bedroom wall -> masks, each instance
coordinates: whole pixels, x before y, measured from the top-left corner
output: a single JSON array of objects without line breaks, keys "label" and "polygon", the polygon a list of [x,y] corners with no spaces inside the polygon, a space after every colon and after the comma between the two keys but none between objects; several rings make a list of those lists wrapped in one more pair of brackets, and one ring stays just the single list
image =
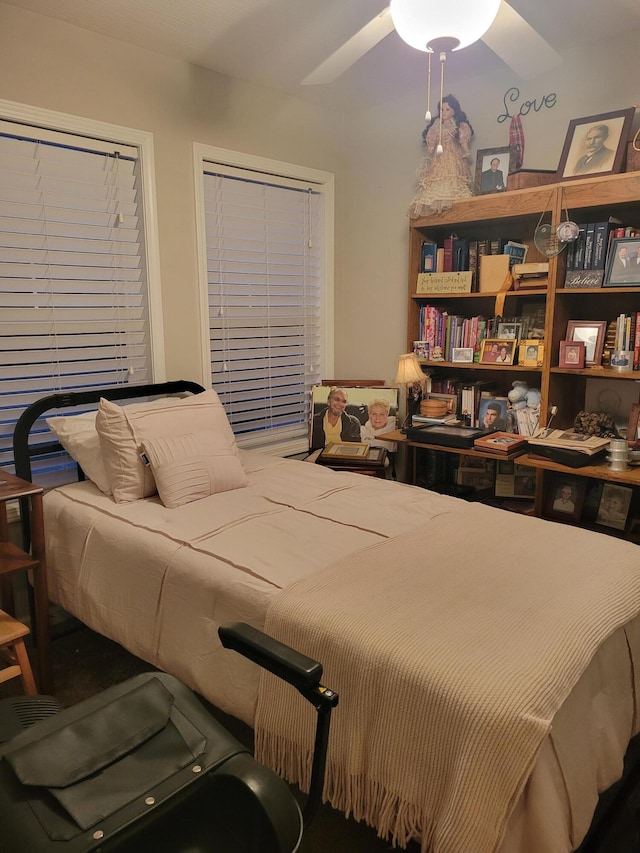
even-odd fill
[{"label": "bedroom wall", "polygon": [[[423,128],[425,80],[419,79],[395,100],[344,116],[279,93],[231,79],[0,3],[0,54],[1,96],[11,100],[150,131],[155,141],[167,376],[200,379],[197,278],[191,144],[193,140],[335,172],[336,184],[335,375],[394,378],[398,354],[406,349],[408,219],[404,215],[414,190],[415,171],[422,154],[420,134]],[[459,98],[475,130],[475,149],[507,145],[508,123],[498,124],[495,117],[503,111],[502,94],[517,84],[525,98],[534,99],[555,91],[557,105],[523,117],[526,168],[556,168],[569,120],[632,105],[638,89],[628,69],[634,68],[638,33],[575,52],[562,66],[530,81],[521,81],[507,69],[482,77],[445,86]]]},{"label": "bedroom wall", "polygon": [[201,380],[195,218],[192,167],[194,141],[336,173],[336,228],[340,228],[341,185],[344,169],[344,135],[341,117],[285,95],[245,83],[38,15],[0,3],[0,98],[154,133],[167,377]]}]

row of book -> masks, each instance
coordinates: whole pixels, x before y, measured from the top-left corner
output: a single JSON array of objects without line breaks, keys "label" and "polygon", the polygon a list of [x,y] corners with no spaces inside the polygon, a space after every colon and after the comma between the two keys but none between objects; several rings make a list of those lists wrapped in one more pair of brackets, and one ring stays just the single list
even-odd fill
[{"label": "row of book", "polygon": [[618,238],[640,236],[640,229],[623,225],[621,220],[611,217],[607,221],[586,223],[578,223],[579,235],[575,241],[567,245],[567,271],[574,270],[604,270],[611,241]]},{"label": "row of book", "polygon": [[499,238],[494,239],[470,240],[452,235],[444,239],[442,248],[432,242],[426,242],[422,243],[420,273],[469,271],[473,273],[472,279],[471,292],[476,292],[478,288],[480,257],[484,255],[500,255],[507,254],[510,258],[510,267],[516,264],[524,263],[527,254],[528,246],[518,241]]},{"label": "row of book", "polygon": [[510,326],[519,331],[518,339],[526,339],[533,333],[538,334],[539,330],[533,326],[530,317],[515,317],[511,318],[499,317],[486,318],[480,315],[466,317],[448,312],[428,304],[420,307],[419,316],[419,329],[421,352],[417,353],[419,357],[431,360],[453,361],[453,349],[458,348],[471,348],[474,352],[474,362],[479,360],[482,340],[500,337],[499,327]]}]

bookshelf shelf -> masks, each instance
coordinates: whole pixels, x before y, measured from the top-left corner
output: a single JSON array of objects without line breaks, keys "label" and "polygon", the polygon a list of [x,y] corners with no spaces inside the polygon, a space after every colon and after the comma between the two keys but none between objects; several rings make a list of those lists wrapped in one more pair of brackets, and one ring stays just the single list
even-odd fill
[{"label": "bookshelf shelf", "polygon": [[[421,363],[434,377],[493,380],[496,396],[505,396],[515,379],[526,379],[530,386],[539,386],[541,393],[541,424],[549,422],[551,405],[558,407],[553,426],[564,430],[572,426],[577,412],[585,410],[587,394],[593,380],[604,380],[613,388],[627,389],[623,396],[628,397],[631,383],[640,382],[640,371],[621,373],[605,365],[578,370],[559,367],[559,343],[565,339],[568,320],[605,320],[610,324],[621,313],[634,316],[640,309],[640,287],[564,288],[568,252],[547,259],[536,249],[533,236],[542,216],[553,227],[566,218],[582,223],[607,221],[612,216],[635,228],[640,227],[640,171],[473,197],[454,204],[452,208],[439,214],[410,221],[409,230],[408,319],[407,332],[408,352],[413,349],[413,341],[420,340],[420,311],[430,303],[438,310],[470,318],[476,315],[512,317],[520,315],[522,307],[535,302],[544,314],[544,361],[539,369],[521,365],[507,366],[421,359]],[[471,241],[505,239],[528,244],[527,262],[547,261],[549,266],[548,289],[513,289],[505,292],[441,293],[416,293],[417,276],[421,268],[422,244],[426,242],[442,246],[445,239],[453,234]],[[634,489],[628,520],[640,518],[640,469],[631,469],[621,477],[602,464],[575,470],[547,460],[530,465],[537,469],[535,504],[535,515],[542,515],[551,484],[558,473],[589,478],[596,482],[618,482]],[[525,456],[518,459],[518,464],[529,464]],[[640,388],[638,384],[635,400],[640,402]],[[629,413],[623,412],[619,424],[623,422]]]}]

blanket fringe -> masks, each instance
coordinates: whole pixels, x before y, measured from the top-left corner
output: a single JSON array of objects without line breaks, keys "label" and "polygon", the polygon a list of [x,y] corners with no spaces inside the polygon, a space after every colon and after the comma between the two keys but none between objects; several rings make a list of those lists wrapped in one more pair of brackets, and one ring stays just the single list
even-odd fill
[{"label": "blanket fringe", "polygon": [[[381,785],[360,775],[347,774],[344,767],[328,760],[323,795],[323,801],[357,821],[363,821],[377,831],[379,837],[391,842],[394,847],[406,848],[410,840],[420,840],[422,853],[429,853],[432,834],[426,830],[421,810],[416,803],[407,802]],[[299,744],[259,728],[256,732],[255,752],[258,760],[268,766],[289,782],[298,785],[303,792],[309,791],[312,760],[312,751],[300,749]]]}]

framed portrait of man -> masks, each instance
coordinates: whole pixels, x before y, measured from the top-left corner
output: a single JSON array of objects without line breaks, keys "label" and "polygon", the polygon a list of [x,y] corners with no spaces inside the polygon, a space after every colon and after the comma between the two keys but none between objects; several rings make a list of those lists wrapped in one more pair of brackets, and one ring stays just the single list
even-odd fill
[{"label": "framed portrait of man", "polygon": [[485,194],[505,191],[508,187],[508,177],[515,167],[515,150],[513,146],[505,146],[500,148],[482,149],[477,151],[475,182],[474,188],[475,194]]},{"label": "framed portrait of man", "polygon": [[557,171],[556,180],[561,181],[617,173],[621,171],[624,156],[635,111],[633,107],[608,113],[575,119],[570,122]]}]

